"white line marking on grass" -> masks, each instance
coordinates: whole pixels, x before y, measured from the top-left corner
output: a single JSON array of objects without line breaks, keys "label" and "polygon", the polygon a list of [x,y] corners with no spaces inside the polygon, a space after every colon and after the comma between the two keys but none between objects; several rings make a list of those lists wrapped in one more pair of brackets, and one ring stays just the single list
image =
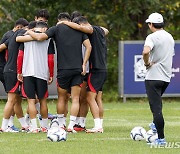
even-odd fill
[{"label": "white line marking on grass", "polygon": [[[130,140],[133,140],[130,138],[112,138],[114,137],[110,138],[106,137],[108,138],[95,138],[91,139],[85,138],[67,138],[67,142],[68,140],[71,141],[77,141],[75,140],[80,141],[80,140],[83,141],[99,141],[103,140],[116,141]],[[41,139],[36,141],[42,142],[47,141],[48,141],[48,139],[44,138],[46,139]]]}]

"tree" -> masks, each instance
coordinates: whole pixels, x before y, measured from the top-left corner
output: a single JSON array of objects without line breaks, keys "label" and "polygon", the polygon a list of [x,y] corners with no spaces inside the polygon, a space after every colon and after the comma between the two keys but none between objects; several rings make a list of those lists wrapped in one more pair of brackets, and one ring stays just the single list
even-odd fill
[{"label": "tree", "polygon": [[166,30],[171,32],[175,39],[180,39],[180,25],[179,21],[180,15],[180,2],[177,0],[138,0],[134,1],[130,0],[70,0],[25,0],[21,1],[17,0],[0,0],[0,25],[1,23],[0,36],[8,30],[12,28],[14,21],[21,17],[28,19],[29,21],[34,20],[35,10],[42,8],[49,9],[50,15],[49,26],[55,25],[57,21],[57,17],[59,12],[68,12],[70,13],[76,10],[80,11],[83,15],[87,16],[90,23],[94,25],[100,25],[108,28],[110,32],[108,36],[108,73],[109,71],[108,79],[106,83],[107,87],[117,88],[118,74],[118,40],[141,40],[145,38],[149,32],[145,21],[150,13],[155,12],[160,12],[164,16],[166,24]]}]

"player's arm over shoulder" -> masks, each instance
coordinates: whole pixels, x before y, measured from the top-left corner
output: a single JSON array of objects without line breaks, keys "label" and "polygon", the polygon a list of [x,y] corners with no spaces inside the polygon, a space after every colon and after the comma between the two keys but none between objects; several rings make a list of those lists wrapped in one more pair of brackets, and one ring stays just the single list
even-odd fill
[{"label": "player's arm over shoulder", "polygon": [[107,35],[109,34],[109,30],[104,27],[101,26],[101,27],[103,30],[106,36]]},{"label": "player's arm over shoulder", "polygon": [[90,25],[80,25],[76,23],[68,21],[60,21],[62,22],[58,22],[58,24],[64,24],[74,29],[88,34],[92,34],[93,32],[93,27]]},{"label": "player's arm over shoulder", "polygon": [[16,42],[24,42],[33,41],[34,39],[29,35],[26,35],[22,36],[17,36],[16,38]]},{"label": "player's arm over shoulder", "polygon": [[45,33],[36,33],[31,30],[28,30],[27,33],[35,40],[39,41],[43,41],[47,39],[48,39],[48,35]]}]

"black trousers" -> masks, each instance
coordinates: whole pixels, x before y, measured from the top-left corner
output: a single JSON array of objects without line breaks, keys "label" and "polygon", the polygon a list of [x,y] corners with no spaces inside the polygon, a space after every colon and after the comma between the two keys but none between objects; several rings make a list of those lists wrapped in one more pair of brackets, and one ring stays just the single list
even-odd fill
[{"label": "black trousers", "polygon": [[169,84],[169,82],[166,82],[158,80],[145,80],[146,93],[147,93],[148,98],[151,111],[153,115],[153,121],[156,127],[158,135],[158,138],[164,138],[164,120],[162,112],[162,97],[161,97],[165,91]]}]

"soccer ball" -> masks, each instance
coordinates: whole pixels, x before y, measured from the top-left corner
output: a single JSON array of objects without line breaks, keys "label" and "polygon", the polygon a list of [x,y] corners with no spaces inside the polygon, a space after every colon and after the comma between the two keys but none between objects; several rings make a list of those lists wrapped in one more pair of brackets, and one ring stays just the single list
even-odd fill
[{"label": "soccer ball", "polygon": [[65,130],[59,127],[59,124],[57,119],[53,119],[50,125],[50,127],[47,133],[47,136],[48,140],[53,141],[51,142],[55,142],[66,141],[67,137],[67,134]]},{"label": "soccer ball", "polygon": [[48,141],[49,140],[53,142],[55,142],[66,141],[67,137],[67,134],[65,130],[64,129],[60,129],[59,131],[52,132],[47,134]]},{"label": "soccer ball", "polygon": [[135,127],[131,130],[130,135],[130,136],[133,140],[138,141],[145,140],[146,134],[146,130],[142,127],[138,126],[136,127]]},{"label": "soccer ball", "polygon": [[153,133],[153,132],[154,131],[151,130],[147,131],[146,137],[146,141],[147,143],[151,143],[155,141],[157,138],[158,140],[158,134],[157,133]]}]

